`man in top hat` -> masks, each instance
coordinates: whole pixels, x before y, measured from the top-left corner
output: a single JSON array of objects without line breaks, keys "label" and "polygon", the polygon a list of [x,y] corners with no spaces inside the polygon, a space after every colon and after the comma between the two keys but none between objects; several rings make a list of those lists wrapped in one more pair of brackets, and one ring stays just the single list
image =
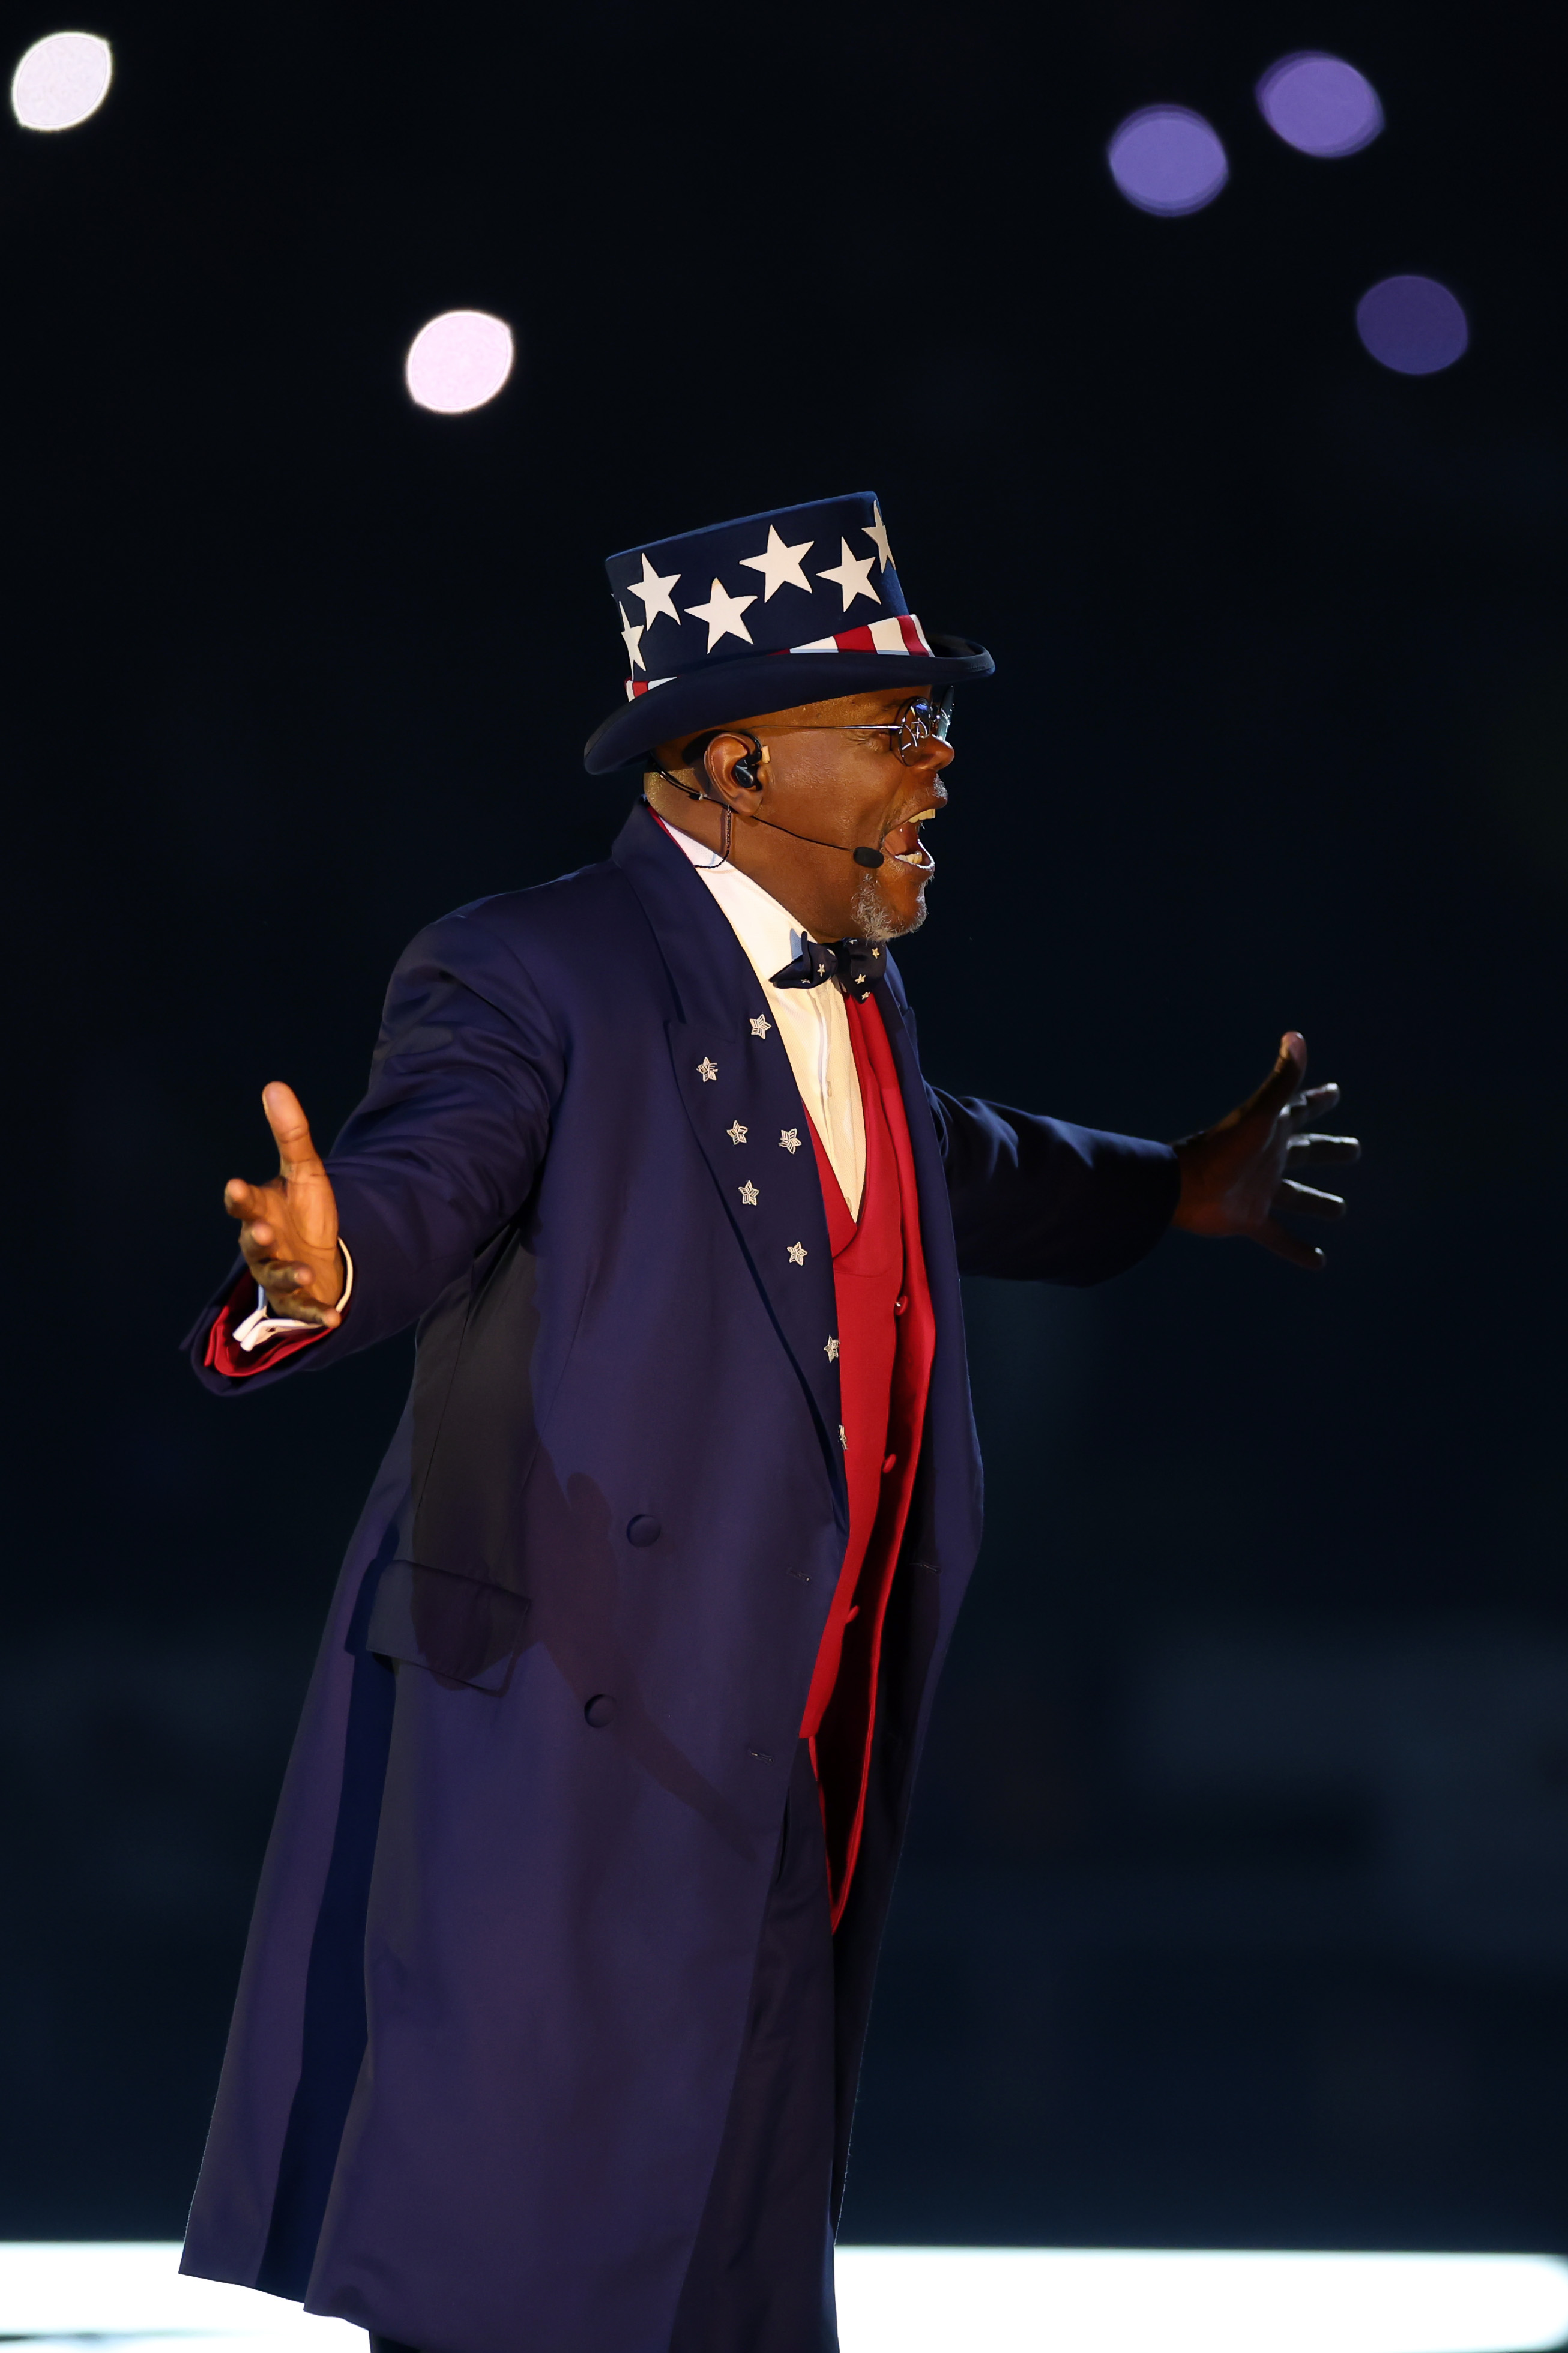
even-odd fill
[{"label": "man in top hat", "polygon": [[350,1549],[282,1793],[186,2248],[186,2270],[289,2295],[420,2353],[831,2353],[833,2234],[877,1952],[933,1689],[979,1541],[979,1482],[959,1300],[963,1271],[1087,1284],[1131,1266],[1173,1223],[1318,1261],[1274,1212],[1342,1207],[1285,1172],[1355,1148],[1300,1132],[1335,1091],[1300,1092],[1305,1049],[1292,1033],[1258,1094],[1217,1127],[1172,1146],[1089,1131],[927,1087],[889,944],[921,923],[931,861],[921,830],[945,802],[952,688],[992,670],[984,649],[927,630],[906,605],[878,502],[865,493],[756,516],[620,554],[607,565],[628,659],[627,700],[589,741],[590,771],[636,766],[646,786],[604,864],[458,910],[419,934],[393,975],[368,1093],[324,1164],[288,1087],[265,1091],[280,1176],[226,1188],[244,1251],[192,1335],[199,1377],[220,1393],[258,1388],[418,1323],[412,1395]]}]

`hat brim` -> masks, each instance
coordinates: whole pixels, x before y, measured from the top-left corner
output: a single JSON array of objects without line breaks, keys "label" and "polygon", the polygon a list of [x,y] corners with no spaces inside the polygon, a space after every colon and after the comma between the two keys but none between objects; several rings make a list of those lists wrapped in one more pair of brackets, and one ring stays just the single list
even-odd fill
[{"label": "hat brim", "polygon": [[590,736],[584,749],[584,765],[591,776],[646,766],[647,755],[657,744],[745,716],[899,685],[906,678],[913,685],[958,683],[989,676],[995,668],[990,652],[963,639],[932,632],[931,657],[860,651],[746,657],[708,666],[664,683],[617,709]]}]

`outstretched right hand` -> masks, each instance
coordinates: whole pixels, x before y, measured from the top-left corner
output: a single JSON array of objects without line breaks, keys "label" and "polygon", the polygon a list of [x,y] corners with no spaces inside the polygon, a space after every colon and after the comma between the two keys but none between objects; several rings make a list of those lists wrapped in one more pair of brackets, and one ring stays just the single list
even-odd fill
[{"label": "outstretched right hand", "polygon": [[278,1178],[258,1187],[236,1177],[225,1186],[225,1208],[241,1223],[241,1246],[247,1267],[266,1292],[269,1312],[330,1330],[342,1322],[336,1304],[343,1292],[346,1270],[339,1243],[336,1203],[330,1179],[314,1147],[306,1117],[296,1095],[287,1084],[274,1081],[263,1089],[262,1103],[280,1155]]}]

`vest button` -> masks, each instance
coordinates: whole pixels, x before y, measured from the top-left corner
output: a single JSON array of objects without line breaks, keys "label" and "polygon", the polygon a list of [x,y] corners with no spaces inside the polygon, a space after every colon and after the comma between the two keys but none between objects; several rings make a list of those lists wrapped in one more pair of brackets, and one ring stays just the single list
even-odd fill
[{"label": "vest button", "polygon": [[592,1728],[603,1728],[612,1722],[616,1712],[616,1704],[613,1696],[606,1694],[595,1694],[587,1702],[584,1710],[585,1720]]},{"label": "vest button", "polygon": [[901,1295],[895,1302],[894,1310],[895,1315],[900,1315],[906,1311],[908,1303],[907,1295]]},{"label": "vest button", "polygon": [[645,1514],[637,1514],[629,1521],[626,1531],[627,1541],[636,1547],[644,1548],[650,1546],[658,1539],[662,1532],[661,1525],[658,1519]]},{"label": "vest button", "polygon": [[895,1469],[898,1459],[896,1453],[889,1453],[884,1460],[881,1467],[883,1475],[889,1473]]}]

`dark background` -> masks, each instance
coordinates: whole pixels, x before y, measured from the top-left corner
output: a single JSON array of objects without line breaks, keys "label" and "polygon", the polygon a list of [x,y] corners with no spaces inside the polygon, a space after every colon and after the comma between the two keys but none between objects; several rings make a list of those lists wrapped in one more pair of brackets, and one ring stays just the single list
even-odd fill
[{"label": "dark background", "polygon": [[[973,1368],[992,1487],[987,1548],[942,1699],[873,2030],[846,2228],[854,2238],[1548,2249],[1568,2242],[1568,1624],[1563,1596],[1561,970],[1568,851],[1563,158],[1552,11],[1122,1],[1076,10],[614,5],[381,13],[310,3],[246,12],[160,6],[93,16],[119,66],[102,114],[56,137],[0,130],[6,994],[6,1417],[0,2235],[176,2234],[195,2173],[271,1801],[336,1564],[407,1377],[404,1346],[235,1407],[198,1394],[175,1343],[228,1252],[221,1180],[268,1166],[258,1088],[287,1075],[329,1134],[356,1099],[392,960],[426,917],[603,854],[628,789],[582,776],[580,742],[620,695],[621,653],[598,565],[606,550],[763,506],[874,485],[917,610],[994,648],[997,679],[963,698],[932,923],[903,958],[933,1077],[1091,1123],[1170,1135],[1225,1110],[1298,1025],[1372,1147],[1326,1277],[1180,1238],[1099,1293],[973,1286]],[[1230,150],[1232,184],[1198,216],[1151,219],[1117,196],[1102,148],[1127,111],[1165,99],[1204,110]],[[1351,160],[1313,162],[1268,132],[1250,94],[1263,67],[1303,45],[1351,56],[1384,97],[1386,134]],[[400,373],[418,325],[460,304],[509,319],[521,362],[500,400],[458,419],[416,411]],[[1396,270],[1440,277],[1469,312],[1469,355],[1426,381],[1384,374],[1355,340],[1356,298]],[[56,20],[11,16],[12,58]]]}]

